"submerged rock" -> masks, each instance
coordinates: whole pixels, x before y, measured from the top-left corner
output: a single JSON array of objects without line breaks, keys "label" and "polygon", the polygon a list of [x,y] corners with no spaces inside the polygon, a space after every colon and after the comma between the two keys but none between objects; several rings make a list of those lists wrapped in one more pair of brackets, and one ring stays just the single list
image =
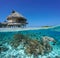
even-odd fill
[{"label": "submerged rock", "polygon": [[46,36],[42,37],[42,40],[45,42],[49,42],[50,41],[56,43],[56,40],[54,38]]}]

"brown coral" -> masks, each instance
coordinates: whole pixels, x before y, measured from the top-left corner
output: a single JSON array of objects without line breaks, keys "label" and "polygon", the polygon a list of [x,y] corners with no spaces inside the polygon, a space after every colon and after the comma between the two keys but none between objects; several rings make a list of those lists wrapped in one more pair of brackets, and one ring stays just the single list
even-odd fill
[{"label": "brown coral", "polygon": [[52,47],[49,43],[49,41],[45,38],[41,38],[43,39],[39,41],[36,39],[31,39],[29,36],[21,34],[16,34],[12,37],[14,38],[13,41],[11,41],[12,46],[16,48],[20,45],[20,43],[24,42],[23,43],[25,48],[23,49],[25,49],[25,53],[30,55],[33,54],[34,56],[43,55],[46,53],[50,53],[48,52],[52,51]]},{"label": "brown coral", "polygon": [[27,42],[25,41],[27,38],[25,35],[21,34],[16,34],[13,36],[13,40],[10,42],[11,46],[15,47],[16,48],[19,46],[21,42],[25,42],[23,43]]}]

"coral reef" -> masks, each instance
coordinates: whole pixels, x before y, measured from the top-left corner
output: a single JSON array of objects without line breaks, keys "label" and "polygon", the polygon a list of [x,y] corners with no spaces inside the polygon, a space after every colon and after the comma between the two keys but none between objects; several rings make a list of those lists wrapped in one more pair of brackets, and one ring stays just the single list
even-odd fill
[{"label": "coral reef", "polygon": [[11,46],[14,46],[12,47],[17,48],[20,44],[21,42],[25,42],[26,37],[22,34],[15,34],[13,37],[13,39],[14,40],[10,41]]},{"label": "coral reef", "polygon": [[16,34],[12,37],[14,38],[13,41],[10,42],[11,46],[14,46],[12,47],[16,48],[23,42],[25,53],[28,55],[32,55],[33,53],[34,57],[38,58],[38,55],[45,55],[47,53],[51,52],[53,49],[51,45],[49,44],[50,40],[52,42],[56,42],[53,38],[45,36],[46,37],[42,37],[42,39],[40,41],[36,39],[33,39],[29,38],[29,36],[21,34]]}]

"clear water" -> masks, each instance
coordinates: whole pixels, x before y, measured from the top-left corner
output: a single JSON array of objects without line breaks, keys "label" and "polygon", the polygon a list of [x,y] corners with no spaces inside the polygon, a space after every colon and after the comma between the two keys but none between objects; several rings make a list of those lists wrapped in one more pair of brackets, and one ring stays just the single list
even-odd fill
[{"label": "clear water", "polygon": [[[50,57],[50,58],[60,58],[60,31],[55,31],[51,29],[40,29],[40,30],[26,30],[26,31],[16,31],[16,32],[0,32],[0,48],[3,45],[4,47],[9,48],[1,52],[1,50],[0,50],[0,58],[34,58],[34,56],[33,55],[29,56],[25,54],[23,49],[21,49],[23,47],[23,45],[20,45],[18,46],[18,50],[13,48],[9,43],[11,40],[13,40],[13,36],[14,36],[14,34],[23,34],[29,36],[31,39],[37,39],[37,40],[40,40],[40,39],[42,36],[48,36],[48,37],[51,37],[54,38],[57,42],[55,45],[52,45],[52,43],[51,44],[53,48],[53,50],[51,52],[45,55],[42,56],[41,55],[38,55],[38,58],[49,58]],[[1,48],[0,49],[1,49]]]}]

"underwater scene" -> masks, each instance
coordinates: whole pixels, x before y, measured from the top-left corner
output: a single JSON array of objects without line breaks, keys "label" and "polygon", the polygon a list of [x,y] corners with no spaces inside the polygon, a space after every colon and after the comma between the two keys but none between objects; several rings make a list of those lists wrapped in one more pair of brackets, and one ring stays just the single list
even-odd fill
[{"label": "underwater scene", "polygon": [[60,27],[56,27],[54,28],[44,29],[30,30],[17,31],[9,32],[0,32],[0,58],[60,58],[60,28],[59,30]]}]

